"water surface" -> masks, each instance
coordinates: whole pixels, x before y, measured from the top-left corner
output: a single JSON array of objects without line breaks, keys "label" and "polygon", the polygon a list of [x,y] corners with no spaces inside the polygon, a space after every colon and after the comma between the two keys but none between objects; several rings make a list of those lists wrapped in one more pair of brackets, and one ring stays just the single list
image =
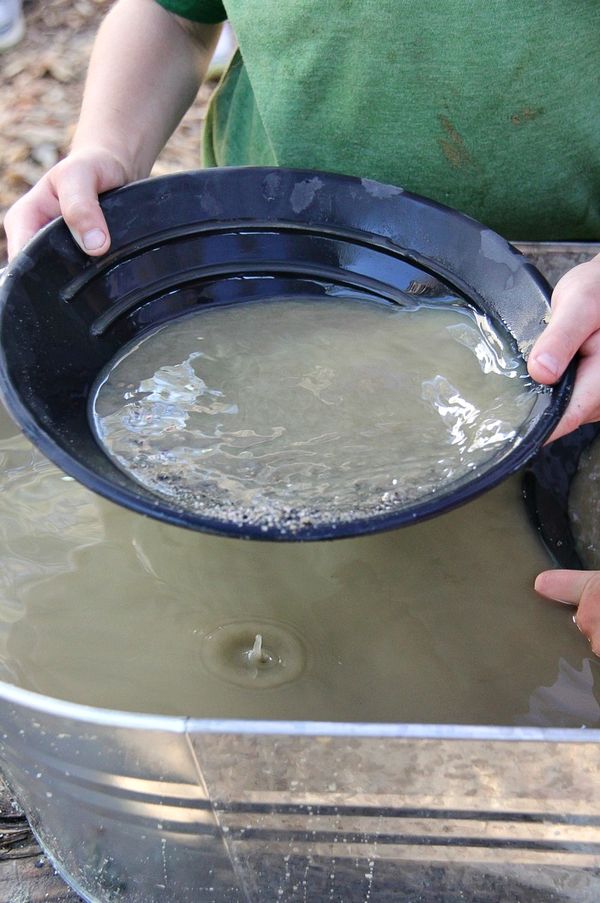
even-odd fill
[{"label": "water surface", "polygon": [[[468,506],[416,526],[365,538],[308,544],[270,544],[218,538],[165,525],[103,501],[54,467],[21,436],[5,414],[0,412],[0,677],[42,693],[87,704],[135,711],[208,717],[282,718],[363,721],[600,726],[599,665],[571,621],[573,611],[538,598],[531,588],[535,575],[550,563],[525,517],[518,480],[513,478]],[[259,632],[268,648],[290,663],[286,681],[239,680],[238,653]]]},{"label": "water surface", "polygon": [[172,321],[132,344],[103,372],[92,395],[91,418],[98,439],[114,462],[150,490],[169,499],[175,506],[215,518],[292,531],[303,525],[344,522],[399,510],[458,486],[519,441],[519,429],[532,410],[538,389],[528,376],[522,357],[482,314],[460,303],[399,305],[341,298],[280,300],[210,307]]}]

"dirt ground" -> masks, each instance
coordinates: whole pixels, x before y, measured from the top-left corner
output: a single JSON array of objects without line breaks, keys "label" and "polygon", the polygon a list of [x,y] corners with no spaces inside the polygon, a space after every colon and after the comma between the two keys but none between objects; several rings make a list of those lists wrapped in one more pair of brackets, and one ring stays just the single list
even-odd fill
[{"label": "dirt ground", "polygon": [[[24,5],[27,27],[25,38],[15,47],[0,54],[0,223],[9,206],[35,183],[45,171],[66,154],[78,113],[91,45],[96,30],[114,0],[25,0]],[[197,167],[199,162],[199,137],[208,99],[215,83],[210,83],[202,88],[198,98],[159,157],[153,172],[159,174]],[[6,258],[5,234],[0,229],[0,263]]]}]

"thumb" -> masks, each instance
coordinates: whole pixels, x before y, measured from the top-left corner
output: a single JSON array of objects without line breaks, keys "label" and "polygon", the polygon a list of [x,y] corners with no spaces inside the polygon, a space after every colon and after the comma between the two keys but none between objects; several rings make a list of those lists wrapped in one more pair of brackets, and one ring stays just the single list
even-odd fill
[{"label": "thumb", "polygon": [[553,384],[561,377],[569,363],[584,343],[600,327],[600,261],[594,259],[578,266],[566,273],[557,284],[552,297],[552,310],[549,324],[534,345],[528,360],[528,370],[533,379],[543,384]]},{"label": "thumb", "polygon": [[100,256],[110,248],[110,236],[107,224],[98,200],[98,177],[94,168],[89,165],[76,164],[63,169],[57,179],[55,188],[62,214],[75,240],[86,253],[93,256]]}]

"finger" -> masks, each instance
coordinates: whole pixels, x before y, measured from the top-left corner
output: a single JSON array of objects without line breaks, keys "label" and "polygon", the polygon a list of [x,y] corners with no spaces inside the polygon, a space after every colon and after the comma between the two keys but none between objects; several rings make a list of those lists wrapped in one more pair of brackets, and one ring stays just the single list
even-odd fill
[{"label": "finger", "polygon": [[20,218],[14,221],[12,227],[7,217],[4,223],[7,240],[7,254],[9,262],[15,257],[25,245],[48,221],[37,212],[26,210]]},{"label": "finger", "polygon": [[547,441],[551,442],[571,432],[582,424],[594,422],[600,419],[600,394],[598,390],[600,383],[600,331],[581,347],[583,355],[578,364],[572,394],[564,413],[555,429]]},{"label": "finger", "polygon": [[583,589],[579,606],[574,620],[577,626],[590,642],[594,653],[598,654],[600,650],[600,571],[588,572],[588,578]]},{"label": "finger", "polygon": [[42,180],[10,208],[5,217],[4,226],[7,238],[7,252],[10,261],[40,229],[55,218],[60,215],[59,202],[47,180]]},{"label": "finger", "polygon": [[574,268],[561,279],[555,288],[552,299],[552,311],[549,324],[533,346],[528,363],[528,370],[533,379],[544,384],[552,384],[558,380],[575,354],[588,337],[600,327],[600,261],[594,260]]},{"label": "finger", "polygon": [[589,581],[592,572],[580,570],[558,570],[545,571],[539,574],[535,581],[534,587],[537,592],[547,598],[567,604],[578,605],[586,585]]},{"label": "finger", "polygon": [[98,256],[105,253],[110,246],[110,237],[108,227],[98,200],[97,173],[89,166],[73,166],[58,173],[56,179],[56,189],[62,214],[73,236],[81,248],[89,255]]},{"label": "finger", "polygon": [[575,624],[590,642],[592,650],[596,655],[600,655],[600,571],[563,570],[543,571],[535,580],[535,588],[540,594],[564,603],[576,605],[577,611],[573,619]]}]

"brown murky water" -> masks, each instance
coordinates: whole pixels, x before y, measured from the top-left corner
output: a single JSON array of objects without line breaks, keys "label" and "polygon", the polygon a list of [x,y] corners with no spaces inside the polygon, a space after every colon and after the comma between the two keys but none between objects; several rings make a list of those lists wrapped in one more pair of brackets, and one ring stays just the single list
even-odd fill
[{"label": "brown murky water", "polygon": [[[0,673],[5,680],[50,695],[98,706],[157,713],[229,717],[600,726],[599,668],[565,607],[540,600],[531,589],[535,574],[549,562],[525,518],[518,479],[513,479],[465,507],[421,525],[365,538],[303,545],[242,542],[189,532],[147,519],[103,501],[60,472],[31,447],[2,412],[0,419],[0,582]],[[255,640],[258,634],[273,667],[257,668]]]}]

